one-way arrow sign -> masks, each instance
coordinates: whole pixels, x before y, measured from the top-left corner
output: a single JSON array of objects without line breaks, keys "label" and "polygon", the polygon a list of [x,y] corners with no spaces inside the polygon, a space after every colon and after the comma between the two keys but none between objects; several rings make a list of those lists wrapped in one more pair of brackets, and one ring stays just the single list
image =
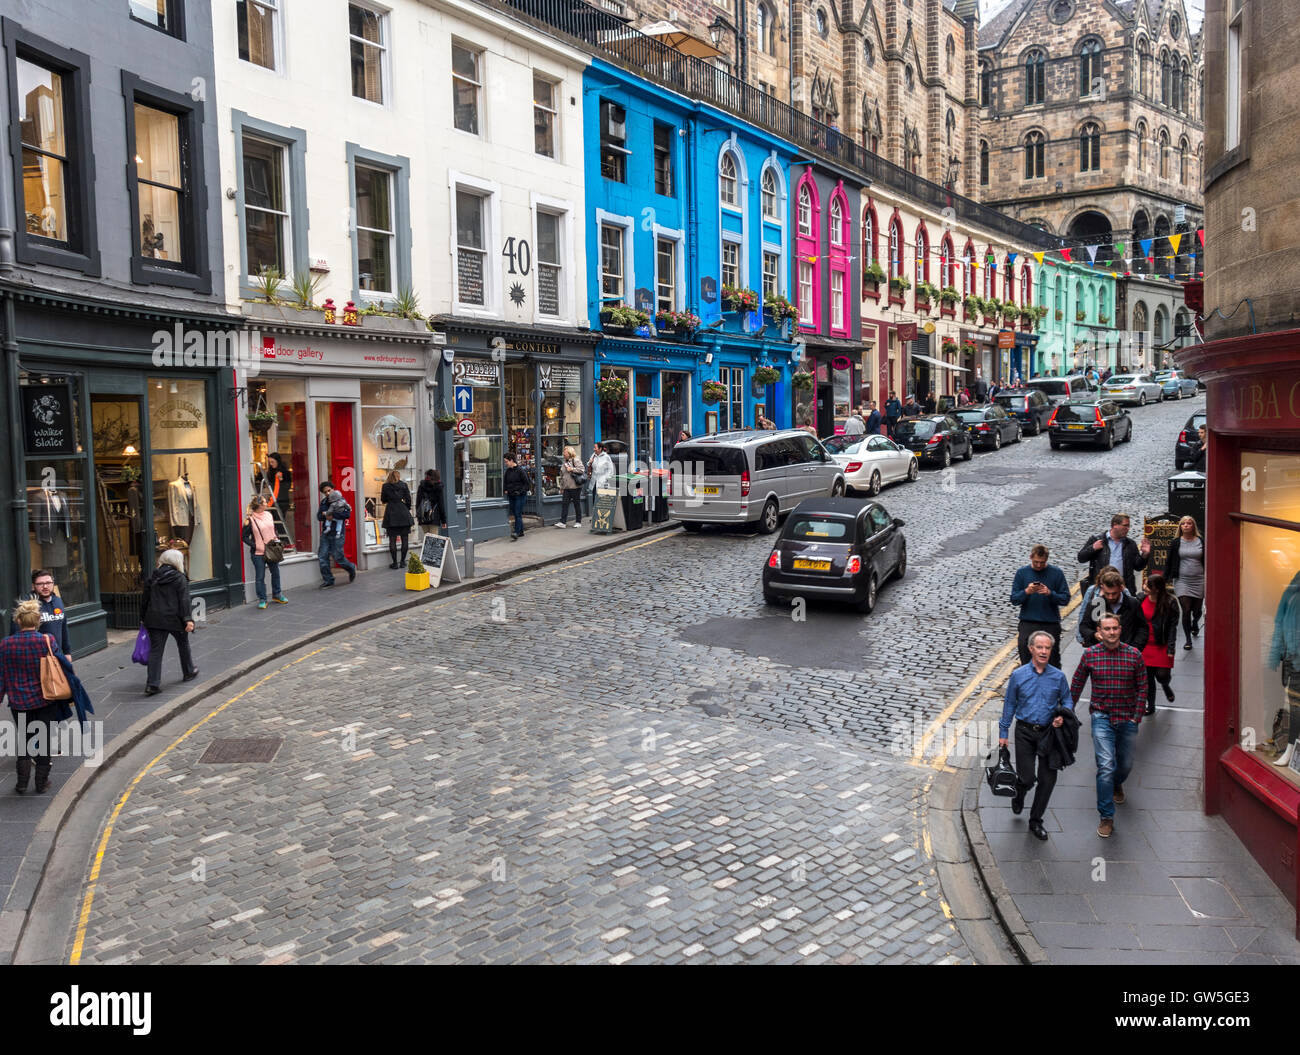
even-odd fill
[{"label": "one-way arrow sign", "polygon": [[473,388],[469,385],[455,385],[454,390],[454,405],[456,413],[468,414],[473,412]]}]

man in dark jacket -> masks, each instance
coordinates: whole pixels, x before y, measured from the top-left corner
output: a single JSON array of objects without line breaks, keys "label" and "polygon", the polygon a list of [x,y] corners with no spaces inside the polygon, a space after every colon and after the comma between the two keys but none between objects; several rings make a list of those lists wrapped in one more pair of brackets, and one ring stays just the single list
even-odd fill
[{"label": "man in dark jacket", "polygon": [[891,438],[895,435],[896,426],[903,413],[903,406],[895,391],[891,391],[890,396],[886,404],[886,418],[888,429],[888,433]]},{"label": "man in dark jacket", "polygon": [[[37,569],[32,572],[33,590],[29,597],[41,603],[41,620],[40,631],[53,637],[58,644],[60,650],[70,662],[72,657],[64,603],[56,591],[53,575],[49,570]],[[19,630],[16,623],[11,620],[10,634],[17,634]]]},{"label": "man in dark jacket", "polygon": [[868,435],[880,434],[881,416],[874,401],[869,401],[867,404],[868,413],[866,419],[866,431]]},{"label": "man in dark jacket", "polygon": [[316,518],[321,524],[318,560],[322,578],[321,588],[332,587],[335,583],[331,563],[336,563],[348,573],[350,583],[356,578],[356,566],[344,555],[344,543],[346,522],[351,517],[351,509],[341,493],[334,489],[332,483],[328,480],[321,483],[319,488],[321,499]]},{"label": "man in dark jacket", "polygon": [[922,408],[917,402],[914,395],[909,394],[907,402],[903,405],[903,413],[905,417],[910,417],[919,416],[922,412]]},{"label": "man in dark jacket", "polygon": [[1030,564],[1019,569],[1014,577],[1010,602],[1020,606],[1018,645],[1021,664],[1030,663],[1029,636],[1034,632],[1045,631],[1052,635],[1053,641],[1050,664],[1060,670],[1061,666],[1059,643],[1061,632],[1060,606],[1068,604],[1070,588],[1061,569],[1048,564],[1049,551],[1040,543],[1031,549]]},{"label": "man in dark jacket", "polygon": [[509,516],[514,519],[511,537],[511,542],[524,535],[523,514],[528,494],[532,488],[532,482],[527,471],[518,466],[516,458],[508,453],[505,457],[506,468],[503,480],[503,488],[509,504]]},{"label": "man in dark jacket", "polygon": [[1080,617],[1080,630],[1086,648],[1101,641],[1098,635],[1100,622],[1107,614],[1118,617],[1121,627],[1120,641],[1141,651],[1146,646],[1149,636],[1149,630],[1140,602],[1135,596],[1125,593],[1123,581],[1115,570],[1102,574],[1092,601]]},{"label": "man in dark jacket", "polygon": [[1110,531],[1089,537],[1077,555],[1078,562],[1089,564],[1084,586],[1092,585],[1103,568],[1109,565],[1119,569],[1123,578],[1123,585],[1132,593],[1137,594],[1135,572],[1145,569],[1151,548],[1150,543],[1144,539],[1140,546],[1128,538],[1130,519],[1126,514],[1117,514],[1112,517]]}]

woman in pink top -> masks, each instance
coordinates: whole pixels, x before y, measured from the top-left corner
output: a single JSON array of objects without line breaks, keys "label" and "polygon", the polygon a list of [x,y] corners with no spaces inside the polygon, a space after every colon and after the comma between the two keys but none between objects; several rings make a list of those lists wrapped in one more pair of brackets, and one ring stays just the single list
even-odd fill
[{"label": "woman in pink top", "polygon": [[269,563],[271,575],[272,596],[276,603],[287,604],[287,599],[282,592],[278,562],[268,562],[265,557],[265,543],[278,539],[273,516],[265,507],[262,498],[254,497],[250,503],[242,534],[243,540],[249,547],[255,575],[255,584],[259,610],[267,608],[267,597],[265,583],[265,573]]}]

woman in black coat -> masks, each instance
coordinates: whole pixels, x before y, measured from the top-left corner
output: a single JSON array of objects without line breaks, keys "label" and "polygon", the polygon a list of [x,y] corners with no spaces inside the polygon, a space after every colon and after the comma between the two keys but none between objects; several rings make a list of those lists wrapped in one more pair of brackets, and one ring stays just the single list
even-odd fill
[{"label": "woman in black coat", "polygon": [[436,470],[431,469],[426,471],[424,478],[418,487],[416,499],[416,508],[420,524],[426,528],[437,525],[443,535],[447,535],[447,521],[440,475]]},{"label": "woman in black coat", "polygon": [[[390,567],[394,569],[404,566],[407,560],[410,529],[413,525],[411,493],[397,470],[391,470],[379,496],[385,507],[382,525],[388,535],[391,560]],[[401,544],[401,556],[399,561],[397,548],[399,537]]]},{"label": "woman in black coat", "polygon": [[168,549],[160,556],[158,567],[146,581],[143,590],[141,620],[149,632],[150,648],[147,670],[146,696],[160,693],[161,668],[168,636],[176,639],[184,681],[193,680],[199,673],[192,660],[188,634],[194,630],[188,581],[184,573],[184,559],[180,550]]}]

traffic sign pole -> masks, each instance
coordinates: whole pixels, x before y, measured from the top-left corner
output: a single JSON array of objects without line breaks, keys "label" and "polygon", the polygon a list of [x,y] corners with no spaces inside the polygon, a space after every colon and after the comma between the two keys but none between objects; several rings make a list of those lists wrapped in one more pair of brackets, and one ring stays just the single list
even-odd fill
[{"label": "traffic sign pole", "polygon": [[465,561],[465,578],[473,578],[475,574],[474,565],[474,541],[472,535],[472,515],[473,493],[472,477],[470,473],[470,464],[468,440],[456,441],[461,445],[462,469],[462,478],[465,496],[466,524],[466,537],[464,541],[463,550]]}]

